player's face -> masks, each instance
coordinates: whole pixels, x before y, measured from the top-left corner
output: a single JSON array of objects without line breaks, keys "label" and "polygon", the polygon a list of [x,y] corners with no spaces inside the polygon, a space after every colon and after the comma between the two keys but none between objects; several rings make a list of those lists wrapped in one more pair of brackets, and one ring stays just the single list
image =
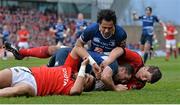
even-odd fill
[{"label": "player's face", "polygon": [[150,83],[152,75],[151,74],[148,70],[150,68],[147,66],[145,66],[141,68],[140,69],[136,74],[136,77],[141,81],[142,81]]},{"label": "player's face", "polygon": [[95,78],[91,75],[90,74],[86,74],[85,77],[85,78],[84,90],[89,90],[92,86]]},{"label": "player's face", "polygon": [[125,67],[119,67],[118,69],[118,73],[115,75],[114,80],[116,82],[125,83],[129,80],[131,79],[131,75],[128,74]]},{"label": "player's face", "polygon": [[151,14],[151,12],[148,7],[146,10],[146,15],[150,16]]},{"label": "player's face", "polygon": [[115,30],[115,28],[113,22],[114,21],[110,21],[102,20],[101,24],[100,25],[99,29],[102,35],[106,38],[107,38],[113,34]]},{"label": "player's face", "polygon": [[21,26],[21,29],[25,29],[25,26]]},{"label": "player's face", "polygon": [[84,18],[83,14],[79,13],[81,14],[78,14],[78,20],[83,20]]}]

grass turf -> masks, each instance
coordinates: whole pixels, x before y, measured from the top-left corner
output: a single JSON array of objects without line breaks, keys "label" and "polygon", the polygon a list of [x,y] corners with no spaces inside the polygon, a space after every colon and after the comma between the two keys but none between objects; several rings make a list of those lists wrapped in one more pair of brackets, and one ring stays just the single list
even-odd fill
[{"label": "grass turf", "polygon": [[[155,65],[160,67],[161,71],[162,71],[163,77],[158,83],[151,85],[152,84],[148,84],[141,90],[135,90],[123,92],[114,92],[110,91],[104,92],[105,91],[99,92],[94,92],[84,93],[80,96],[56,96],[36,97],[24,97],[4,98],[0,98],[0,104],[52,104],[61,104],[59,103],[68,104],[119,104],[132,104],[130,103],[137,104],[149,104],[147,103],[156,104],[180,104],[180,59],[170,59],[170,61],[165,63],[164,58],[159,57],[161,58],[156,58],[148,61],[146,65]],[[6,61],[4,61],[0,60],[0,69],[3,69],[8,67],[19,66],[28,66],[26,67],[37,66],[42,65],[47,63],[48,59],[38,59],[30,58],[27,60],[18,61],[16,60],[10,59]]]}]

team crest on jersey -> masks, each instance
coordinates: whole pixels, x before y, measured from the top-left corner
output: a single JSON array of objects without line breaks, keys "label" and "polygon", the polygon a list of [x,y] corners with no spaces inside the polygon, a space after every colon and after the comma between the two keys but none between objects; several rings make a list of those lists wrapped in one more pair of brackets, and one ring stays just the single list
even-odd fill
[{"label": "team crest on jersey", "polygon": [[110,41],[109,44],[111,46],[115,46],[115,41]]},{"label": "team crest on jersey", "polygon": [[94,42],[99,43],[100,43],[100,38],[96,37],[94,37],[93,40]]}]

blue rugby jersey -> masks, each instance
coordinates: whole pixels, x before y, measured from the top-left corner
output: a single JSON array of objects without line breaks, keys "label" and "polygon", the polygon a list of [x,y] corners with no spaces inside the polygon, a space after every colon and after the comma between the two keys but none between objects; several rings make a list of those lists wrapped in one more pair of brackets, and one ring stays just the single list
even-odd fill
[{"label": "blue rugby jersey", "polygon": [[53,28],[58,31],[55,33],[56,38],[62,38],[63,37],[63,33],[65,29],[66,31],[66,28],[64,24],[57,24],[59,23],[55,24]]},{"label": "blue rugby jersey", "polygon": [[151,15],[153,16],[149,16],[143,15],[144,16],[140,16],[139,19],[140,20],[142,21],[142,31],[144,35],[153,35],[154,29],[153,27],[155,22],[159,22],[159,18],[158,20],[157,16]]},{"label": "blue rugby jersey", "polygon": [[104,38],[99,30],[99,24],[95,23],[92,24],[86,28],[82,34],[81,35],[81,39],[85,42],[87,42],[91,40],[91,44],[90,51],[94,51],[96,47],[97,48],[101,48],[103,51],[104,52],[111,52],[112,50],[113,49],[119,45],[117,44],[123,41],[127,38],[127,35],[123,28],[120,28],[122,27],[116,25],[115,27],[115,31],[114,35],[113,35],[110,37],[106,39]]},{"label": "blue rugby jersey", "polygon": [[8,39],[8,38],[10,34],[10,32],[6,30],[3,30],[2,32],[3,38],[4,40]]}]

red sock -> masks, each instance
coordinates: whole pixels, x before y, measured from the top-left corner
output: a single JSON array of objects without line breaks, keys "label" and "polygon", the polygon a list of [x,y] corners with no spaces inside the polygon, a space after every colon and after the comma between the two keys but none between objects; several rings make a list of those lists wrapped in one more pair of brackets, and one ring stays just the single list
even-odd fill
[{"label": "red sock", "polygon": [[25,57],[29,57],[29,56],[33,57],[42,58],[47,58],[51,56],[50,54],[49,56],[48,50],[48,46],[44,46],[40,47],[27,49],[21,49],[19,50],[19,54]]},{"label": "red sock", "polygon": [[177,54],[176,50],[173,50],[174,54],[174,57],[177,58]]},{"label": "red sock", "polygon": [[166,60],[168,60],[170,56],[170,52],[166,52]]}]

